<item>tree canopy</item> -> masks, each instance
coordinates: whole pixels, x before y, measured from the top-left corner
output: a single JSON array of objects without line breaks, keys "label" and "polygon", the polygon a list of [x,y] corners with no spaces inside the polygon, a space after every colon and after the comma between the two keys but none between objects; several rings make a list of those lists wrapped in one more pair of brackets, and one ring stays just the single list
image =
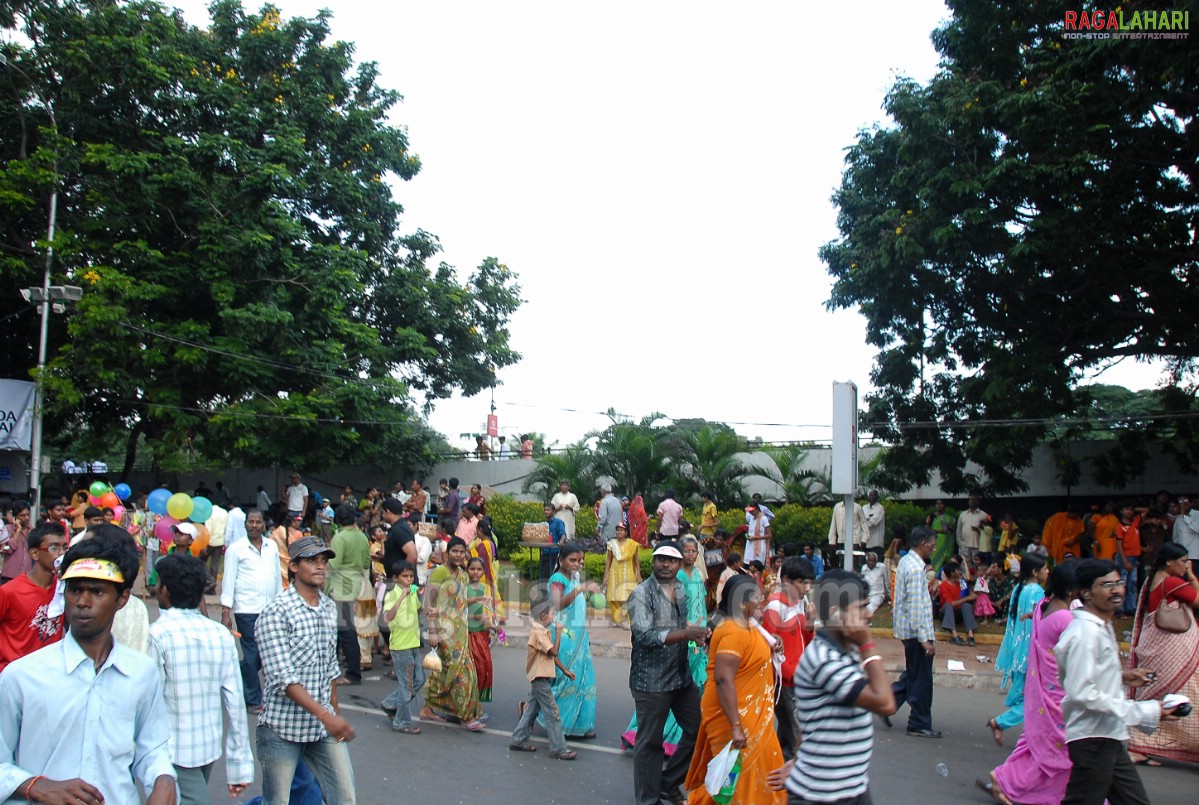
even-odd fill
[{"label": "tree canopy", "polygon": [[432,233],[400,231],[403,209],[387,181],[411,179],[421,168],[402,127],[389,121],[402,97],[381,85],[375,64],[354,62],[352,44],[330,40],[329,14],[285,20],[272,5],[248,14],[237,0],[214,1],[208,28],[195,28],[154,2],[11,0],[0,4],[6,64],[0,66],[0,257],[1,313],[16,315],[0,368],[6,376],[27,376],[36,363],[36,326],[14,289],[41,283],[49,196],[59,192],[54,282],[83,286],[85,298],[65,316],[54,316],[47,375],[48,432],[84,451],[125,453],[127,469],[141,448],[169,469],[200,459],[313,469],[347,460],[415,466],[430,462],[433,436],[418,414],[420,406],[460,390],[469,395],[495,384],[496,370],[520,359],[508,343],[507,323],[521,302],[515,275],[496,258],[487,258],[466,279],[436,257],[441,247]]},{"label": "tree canopy", "polygon": [[[1157,398],[1161,415],[1116,441],[1161,440],[1186,464],[1199,454],[1193,409],[1199,340],[1195,338],[1199,291],[1199,144],[1195,118],[1199,97],[1199,53],[1188,40],[1065,39],[1060,6],[1005,0],[948,0],[953,16],[932,38],[942,58],[940,70],[927,85],[900,78],[891,89],[884,105],[894,124],[863,131],[848,152],[842,184],[834,196],[841,235],[819,252],[834,280],[829,308],[858,308],[866,318],[868,341],[878,349],[864,421],[876,437],[891,444],[878,477],[897,490],[928,482],[935,470],[949,493],[979,489],[1000,494],[1026,488],[1019,475],[1039,441],[1071,439],[1070,419],[1088,417],[1092,399],[1077,387],[1087,376],[1126,358],[1165,360],[1170,374]],[[1126,474],[1138,471],[1135,462],[1117,462]]]}]

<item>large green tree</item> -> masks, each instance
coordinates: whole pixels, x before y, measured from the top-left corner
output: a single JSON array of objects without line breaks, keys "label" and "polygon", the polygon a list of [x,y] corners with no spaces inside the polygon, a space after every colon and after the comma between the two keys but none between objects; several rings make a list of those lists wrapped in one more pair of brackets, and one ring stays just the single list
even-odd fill
[{"label": "large green tree", "polygon": [[[849,150],[842,184],[834,197],[841,236],[820,251],[834,282],[829,307],[859,309],[866,317],[868,341],[878,348],[865,422],[876,437],[891,443],[880,478],[897,490],[928,482],[936,470],[947,492],[977,488],[1000,494],[1025,488],[1020,475],[1038,441],[1062,435],[1054,422],[1086,413],[1090,400],[1076,388],[1089,373],[1123,359],[1162,359],[1170,365],[1168,388],[1160,400],[1165,417],[1124,438],[1163,440],[1186,462],[1197,454],[1192,403],[1198,346],[1195,312],[1199,307],[1199,128],[1199,52],[1188,40],[1064,39],[1061,6],[1001,0],[948,0],[952,18],[932,36],[943,63],[927,85],[901,78],[884,103],[894,123],[862,132]],[[1125,15],[1150,4],[1125,2]],[[1133,473],[1144,460],[1121,465]]]},{"label": "large green tree", "polygon": [[[248,15],[237,0],[216,0],[207,28],[194,28],[156,3],[97,0],[6,0],[0,7],[6,65],[0,67],[0,282],[9,289],[40,283],[48,197],[58,190],[55,281],[83,286],[86,296],[67,316],[55,318],[47,373],[49,432],[85,451],[120,450],[131,467],[138,449],[148,449],[164,468],[199,459],[314,468],[349,460],[412,465],[429,462],[432,439],[416,408],[458,390],[471,394],[494,384],[496,370],[520,358],[509,346],[506,323],[521,301],[513,273],[490,257],[465,279],[436,258],[441,246],[432,234],[400,231],[401,211],[388,180],[412,178],[421,167],[402,128],[390,122],[401,96],[379,84],[375,64],[354,62],[352,45],[329,39],[329,15],[284,20],[271,5]],[[12,325],[0,368],[6,375],[26,375],[34,364],[34,317],[25,316]],[[7,292],[0,313],[20,313]]]}]

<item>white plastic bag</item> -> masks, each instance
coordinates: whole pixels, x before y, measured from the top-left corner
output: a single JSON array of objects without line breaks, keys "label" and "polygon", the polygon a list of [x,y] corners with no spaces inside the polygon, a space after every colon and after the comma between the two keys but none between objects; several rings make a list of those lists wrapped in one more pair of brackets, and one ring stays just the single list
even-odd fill
[{"label": "white plastic bag", "polygon": [[442,672],[442,663],[435,647],[429,651],[424,657],[422,661],[423,668],[432,672],[437,673]]},{"label": "white plastic bag", "polygon": [[722,750],[708,762],[705,778],[705,788],[717,803],[729,803],[735,790],[737,779],[740,773],[740,750],[734,748],[730,741]]}]

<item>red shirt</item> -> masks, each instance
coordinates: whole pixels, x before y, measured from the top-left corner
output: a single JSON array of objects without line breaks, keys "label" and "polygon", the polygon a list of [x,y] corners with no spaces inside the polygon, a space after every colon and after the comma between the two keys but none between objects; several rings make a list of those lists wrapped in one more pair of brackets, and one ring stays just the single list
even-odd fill
[{"label": "red shirt", "polygon": [[783,641],[784,657],[781,672],[783,685],[792,688],[794,675],[802,653],[813,636],[813,630],[806,625],[806,605],[803,599],[792,605],[784,592],[772,594],[768,599],[763,616],[763,628],[771,634],[779,637]]},{"label": "red shirt", "polygon": [[1168,601],[1181,603],[1188,606],[1194,604],[1197,596],[1193,587],[1182,578],[1169,576],[1164,581],[1151,591],[1148,602],[1147,611],[1154,612],[1161,605],[1163,593]]},{"label": "red shirt", "polygon": [[1122,523],[1116,526],[1116,535],[1121,540],[1123,552],[1126,557],[1140,557],[1142,550],[1140,535],[1141,516],[1135,515],[1130,524],[1126,525]]},{"label": "red shirt", "polygon": [[55,584],[44,590],[29,580],[28,576],[21,576],[0,587],[0,671],[13,661],[60,640],[63,633],[61,616],[50,618],[45,614],[55,592]]}]

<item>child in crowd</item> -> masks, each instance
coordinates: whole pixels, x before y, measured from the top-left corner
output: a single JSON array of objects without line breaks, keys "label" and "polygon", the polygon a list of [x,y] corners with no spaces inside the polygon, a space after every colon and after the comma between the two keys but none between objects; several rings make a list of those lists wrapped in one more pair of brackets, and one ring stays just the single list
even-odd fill
[{"label": "child in crowd", "polygon": [[558,628],[552,638],[548,629],[555,619],[552,605],[547,598],[534,605],[527,647],[526,677],[531,684],[530,697],[520,705],[521,717],[510,739],[509,749],[524,752],[535,752],[537,747],[529,741],[533,725],[541,712],[548,736],[551,757],[560,760],[575,760],[578,754],[567,747],[559,711],[551,689],[551,684],[559,668],[567,678],[573,680],[575,674],[564,666],[558,656],[562,633]]},{"label": "child in crowd", "polygon": [[425,671],[421,663],[420,600],[414,565],[406,561],[397,561],[392,569],[393,587],[384,600],[385,616],[390,628],[390,649],[397,680],[397,689],[382,702],[382,709],[392,717],[392,730],[404,734],[416,735],[421,733],[421,729],[413,725],[410,705],[425,682]]},{"label": "child in crowd", "polygon": [[[942,627],[951,631],[951,644],[975,646],[974,630],[977,626],[972,606],[976,598],[964,578],[961,566],[954,562],[950,562],[943,567],[943,579],[940,586],[940,599],[942,610]],[[959,620],[967,631],[967,640],[963,641],[959,635],[957,627]]]},{"label": "child in crowd", "polygon": [[1002,562],[996,562],[991,567],[988,578],[989,597],[997,615],[995,622],[998,626],[1006,624],[1006,614],[1011,594],[1015,587],[1016,581],[1015,577],[1008,572]]},{"label": "child in crowd", "polygon": [[763,562],[755,559],[751,561],[746,565],[748,573],[755,580],[758,585],[759,589],[764,589],[765,573],[765,566]]},{"label": "child in crowd", "polygon": [[420,527],[422,520],[422,514],[414,512],[409,517],[409,523],[414,535],[414,540],[417,551],[416,569],[418,586],[423,589],[427,582],[428,576],[434,566],[431,560],[434,549],[432,540],[420,532]]},{"label": "child in crowd", "polygon": [[1004,563],[1005,570],[1014,578],[1018,577],[1020,573],[1020,559],[1016,545],[1013,544],[1008,547]]},{"label": "child in crowd", "polygon": [[823,575],[825,570],[823,557],[813,544],[809,542],[803,544],[802,549],[803,557],[807,559],[812,565],[817,578]]},{"label": "child in crowd", "polygon": [[724,586],[729,579],[736,575],[748,572],[742,565],[742,555],[735,551],[729,553],[726,563],[726,567],[721,573],[719,577],[716,589],[716,600],[719,601],[722,595]]},{"label": "child in crowd", "polygon": [[[376,606],[376,612],[384,613],[384,601],[388,587],[388,577],[383,565],[384,545],[387,530],[382,526],[374,526],[370,532],[370,543],[369,550],[371,561],[371,570],[374,587]],[[387,618],[379,618],[379,624],[380,634],[373,636],[373,652],[388,658],[388,644],[384,632],[387,622]]]},{"label": "child in crowd", "polygon": [[[999,524],[1000,534],[1000,539],[997,548],[1001,554],[1006,554],[1017,549],[1019,541],[1019,526],[1012,514],[1006,512]],[[1018,569],[1014,572],[1018,574]]]},{"label": "child in crowd", "polygon": [[[996,614],[996,610],[990,598],[989,569],[984,565],[976,574],[973,589],[975,596],[974,613],[977,618],[982,618],[983,625],[989,625],[991,618]],[[977,560],[981,555],[976,555]]]},{"label": "child in crowd", "polygon": [[492,702],[493,674],[493,664],[490,649],[490,643],[495,623],[494,605],[487,584],[483,581],[484,571],[483,559],[476,557],[469,560],[467,567],[469,582],[467,589],[469,642],[476,671],[481,702]]},{"label": "child in crowd", "polygon": [[1048,549],[1043,543],[1043,538],[1041,532],[1033,535],[1032,540],[1032,544],[1026,549],[1025,553],[1038,555],[1048,560]]}]

